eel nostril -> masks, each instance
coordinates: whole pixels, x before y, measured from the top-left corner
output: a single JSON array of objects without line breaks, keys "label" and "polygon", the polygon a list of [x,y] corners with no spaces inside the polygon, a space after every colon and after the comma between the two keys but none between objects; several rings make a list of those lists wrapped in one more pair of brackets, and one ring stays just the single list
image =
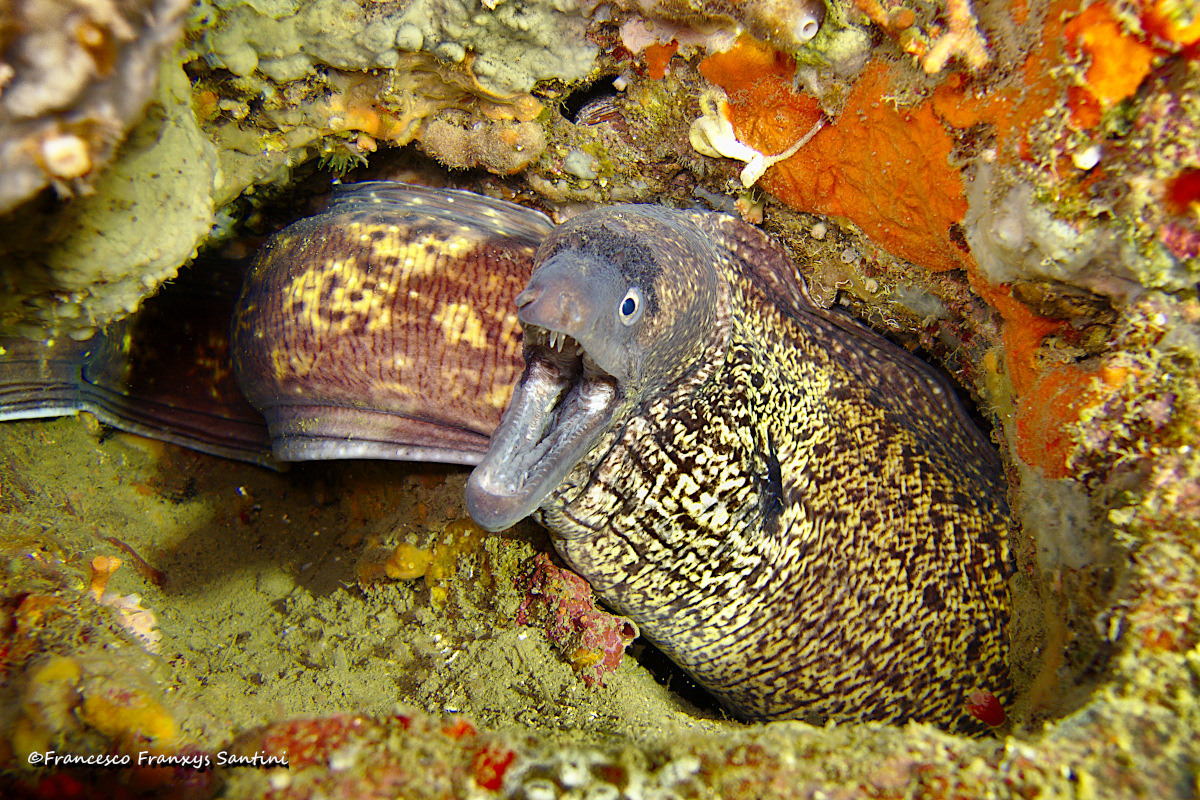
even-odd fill
[{"label": "eel nostril", "polygon": [[536,301],[541,296],[542,292],[541,287],[534,287],[530,286],[521,292],[515,299],[515,303],[518,308],[522,308]]}]

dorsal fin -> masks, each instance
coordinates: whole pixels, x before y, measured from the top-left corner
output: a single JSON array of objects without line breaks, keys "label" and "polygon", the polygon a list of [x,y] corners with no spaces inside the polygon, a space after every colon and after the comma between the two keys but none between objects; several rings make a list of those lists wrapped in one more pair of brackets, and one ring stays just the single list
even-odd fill
[{"label": "dorsal fin", "polygon": [[765,297],[784,310],[818,340],[829,354],[847,364],[849,370],[872,393],[880,407],[903,407],[926,422],[922,427],[933,440],[943,436],[949,420],[956,420],[958,429],[965,434],[999,475],[999,456],[962,407],[950,382],[934,368],[840,311],[822,308],[814,302],[796,266],[765,232],[728,215],[705,214],[699,222],[730,254],[733,267]]}]

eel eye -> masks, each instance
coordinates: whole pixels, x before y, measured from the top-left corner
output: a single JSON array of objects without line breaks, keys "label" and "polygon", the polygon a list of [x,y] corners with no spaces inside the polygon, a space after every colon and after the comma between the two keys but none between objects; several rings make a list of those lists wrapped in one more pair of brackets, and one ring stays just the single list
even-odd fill
[{"label": "eel eye", "polygon": [[642,305],[642,298],[640,290],[635,287],[631,287],[619,304],[618,315],[622,323],[627,326],[631,326],[640,318]]}]

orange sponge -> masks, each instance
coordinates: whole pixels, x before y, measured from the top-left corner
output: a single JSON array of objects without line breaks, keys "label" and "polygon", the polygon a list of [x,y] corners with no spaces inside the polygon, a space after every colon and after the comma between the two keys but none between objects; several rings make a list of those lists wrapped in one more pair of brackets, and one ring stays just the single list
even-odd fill
[{"label": "orange sponge", "polygon": [[[886,250],[936,272],[969,266],[970,258],[952,235],[952,227],[962,219],[967,206],[959,173],[948,161],[953,140],[927,102],[911,109],[899,109],[883,97],[888,87],[888,71],[881,62],[869,65],[853,88],[842,114],[791,157],[767,172],[761,185],[792,208],[849,219]],[[792,91],[793,60],[756,41],[742,39],[731,51],[706,58],[699,67],[704,76],[727,91],[730,117],[739,139],[757,150],[769,153],[783,151],[809,131],[821,114],[815,100]]]},{"label": "orange sponge", "polygon": [[1069,21],[1063,30],[1068,41],[1088,55],[1091,62],[1085,74],[1086,85],[1102,106],[1107,107],[1132,95],[1149,72],[1156,53],[1152,47],[1123,32],[1120,23],[1107,4],[1097,2]]}]

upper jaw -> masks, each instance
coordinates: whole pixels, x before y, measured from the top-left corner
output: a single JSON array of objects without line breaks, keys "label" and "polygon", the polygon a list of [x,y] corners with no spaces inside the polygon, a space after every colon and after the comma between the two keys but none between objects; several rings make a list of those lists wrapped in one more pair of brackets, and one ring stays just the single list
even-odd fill
[{"label": "upper jaw", "polygon": [[539,327],[531,323],[523,323],[525,342],[525,359],[527,363],[534,359],[538,359],[552,365],[564,374],[573,378],[581,376],[584,381],[590,381],[606,379],[619,383],[625,382],[610,365],[602,366],[590,352],[572,335],[563,331]]},{"label": "upper jaw", "polygon": [[526,362],[536,358],[553,364],[565,372],[576,374],[581,371],[584,358],[584,351],[582,345],[568,333],[536,325],[522,320],[524,339],[525,358]]}]

